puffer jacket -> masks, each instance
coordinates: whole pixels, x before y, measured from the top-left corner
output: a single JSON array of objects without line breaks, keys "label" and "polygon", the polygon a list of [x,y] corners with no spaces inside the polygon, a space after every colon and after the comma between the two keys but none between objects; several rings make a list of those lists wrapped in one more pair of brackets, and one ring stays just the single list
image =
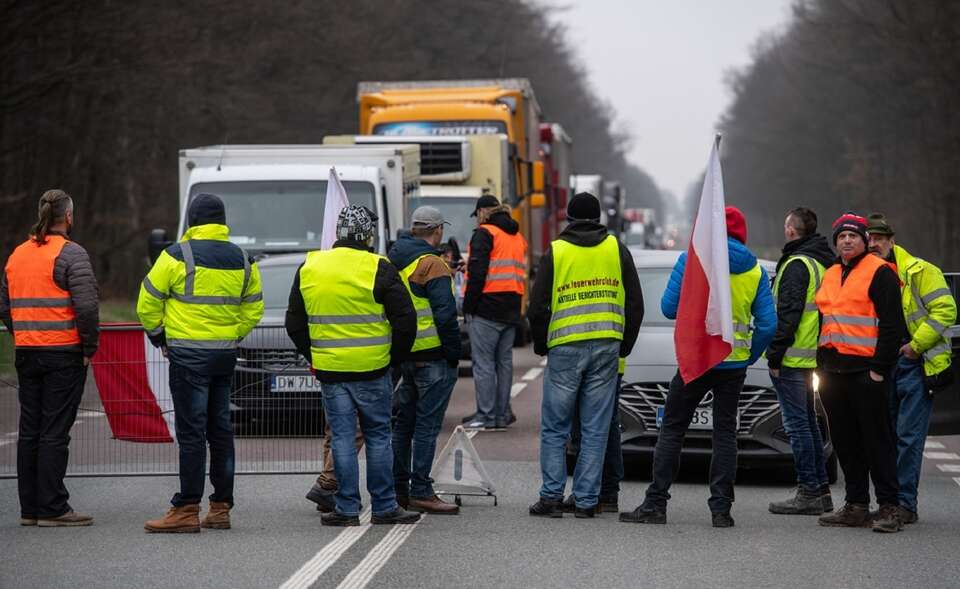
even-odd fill
[{"label": "puffer jacket", "polygon": [[[765,270],[761,266],[761,275],[754,300],[751,307],[754,330],[752,336],[751,355],[748,361],[723,361],[713,368],[719,369],[734,369],[747,367],[756,362],[770,344],[776,328],[777,318],[768,276]],[[661,299],[661,310],[665,317],[672,319],[676,318],[686,261],[686,251],[679,256],[673,269],[667,286]],[[746,246],[733,238],[728,237],[728,259],[731,274],[742,274],[752,269],[757,264],[757,258]]]},{"label": "puffer jacket", "polygon": [[[53,279],[57,286],[70,292],[76,314],[76,323],[81,342],[82,354],[87,358],[92,357],[98,349],[100,328],[99,315],[99,289],[89,256],[86,250],[76,242],[70,241],[66,234],[52,231],[68,239],[54,263]],[[9,292],[5,272],[0,272],[0,320],[12,334],[12,319],[10,309]]]}]

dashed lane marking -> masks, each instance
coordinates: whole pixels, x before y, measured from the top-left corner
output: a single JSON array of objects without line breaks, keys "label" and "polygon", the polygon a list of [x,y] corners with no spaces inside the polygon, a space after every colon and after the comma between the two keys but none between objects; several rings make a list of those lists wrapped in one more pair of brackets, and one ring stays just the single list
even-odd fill
[{"label": "dashed lane marking", "polygon": [[945,447],[943,443],[929,440],[925,442],[925,449],[944,449]]},{"label": "dashed lane marking", "polygon": [[533,381],[543,373],[543,368],[537,367],[529,369],[521,378],[524,381]]},{"label": "dashed lane marking", "polygon": [[956,460],[960,461],[960,455],[950,452],[924,452],[923,454],[925,458],[937,460]]},{"label": "dashed lane marking", "polygon": [[339,585],[337,589],[362,589],[366,587],[377,573],[387,562],[395,552],[409,537],[426,516],[422,515],[420,520],[416,524],[395,525],[385,536],[344,579]]},{"label": "dashed lane marking", "polygon": [[511,388],[511,392],[510,394],[511,398],[515,398],[521,392],[526,388],[527,384],[526,382],[520,382],[518,383],[514,383]]},{"label": "dashed lane marking", "polygon": [[960,464],[936,464],[938,469],[943,472],[956,473],[960,473]]},{"label": "dashed lane marking", "polygon": [[322,574],[338,561],[340,557],[372,527],[370,523],[370,509],[368,508],[361,515],[359,527],[349,527],[340,532],[334,539],[320,550],[286,581],[281,585],[279,589],[306,589],[313,585]]}]

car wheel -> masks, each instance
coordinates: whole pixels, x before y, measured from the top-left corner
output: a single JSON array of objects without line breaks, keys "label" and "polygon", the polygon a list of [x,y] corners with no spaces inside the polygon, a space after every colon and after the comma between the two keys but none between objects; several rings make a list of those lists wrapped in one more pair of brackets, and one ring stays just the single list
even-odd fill
[{"label": "car wheel", "polygon": [[836,483],[838,479],[838,461],[835,451],[827,458],[826,465],[826,469],[828,477],[828,480],[831,485]]}]

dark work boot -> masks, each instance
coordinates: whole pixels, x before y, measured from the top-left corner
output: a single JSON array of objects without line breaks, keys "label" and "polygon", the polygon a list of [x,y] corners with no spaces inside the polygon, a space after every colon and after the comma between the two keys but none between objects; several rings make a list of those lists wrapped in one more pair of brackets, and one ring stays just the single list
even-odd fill
[{"label": "dark work boot", "polygon": [[619,513],[618,497],[617,495],[603,496],[601,495],[599,499],[599,512],[610,513]]},{"label": "dark work boot", "polygon": [[834,509],[834,504],[832,500],[832,496],[831,491],[829,485],[823,485],[820,489],[821,499],[823,510],[826,513],[832,512]]},{"label": "dark work boot", "polygon": [[335,511],[321,514],[321,524],[325,526],[344,527],[360,526],[359,516],[351,516],[339,513]]},{"label": "dark work boot", "polygon": [[831,527],[869,527],[871,522],[868,504],[862,504],[846,503],[837,513],[822,515],[818,520],[819,525]]},{"label": "dark work boot", "polygon": [[621,512],[619,515],[619,522],[646,524],[666,524],[667,520],[665,511],[652,506],[642,504],[631,512]]},{"label": "dark work boot", "polygon": [[323,513],[332,513],[335,509],[335,503],[334,496],[337,489],[326,489],[315,482],[305,497],[317,505],[317,510]]},{"label": "dark work boot", "polygon": [[599,505],[596,505],[586,508],[575,507],[574,512],[575,518],[593,518],[600,513]]},{"label": "dark work boot", "polygon": [[541,498],[534,504],[529,507],[529,515],[537,517],[562,518],[563,514],[563,503],[559,501],[552,501]]},{"label": "dark work boot", "polygon": [[896,505],[888,504],[886,505],[881,505],[878,513],[872,524],[872,528],[874,532],[889,533],[893,533],[901,531],[903,525],[900,518],[900,507]]},{"label": "dark work boot", "polygon": [[903,506],[899,506],[899,515],[900,519],[903,524],[915,524],[918,520],[918,513],[909,509],[909,508]]},{"label": "dark work boot", "polygon": [[575,497],[571,494],[566,496],[562,503],[560,508],[563,513],[575,513]]},{"label": "dark work boot", "polygon": [[725,528],[734,527],[735,523],[729,511],[712,513],[712,526],[716,528]]},{"label": "dark work boot", "polygon": [[416,524],[421,518],[421,514],[404,510],[403,508],[398,507],[393,511],[382,514],[372,516],[371,521],[374,524],[384,525],[403,524]]},{"label": "dark work boot", "polygon": [[824,511],[822,497],[819,490],[811,492],[806,490],[801,487],[798,487],[794,496],[780,502],[773,502],[769,504],[769,511],[774,514],[801,515],[821,515]]}]

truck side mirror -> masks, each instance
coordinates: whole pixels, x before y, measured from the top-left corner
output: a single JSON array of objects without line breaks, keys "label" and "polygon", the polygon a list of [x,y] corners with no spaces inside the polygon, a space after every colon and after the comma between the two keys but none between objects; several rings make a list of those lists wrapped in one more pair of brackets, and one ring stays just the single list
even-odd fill
[{"label": "truck side mirror", "polygon": [[173,243],[168,237],[166,230],[161,228],[156,228],[151,231],[148,241],[148,253],[151,265],[156,262],[157,259],[162,252]]}]

